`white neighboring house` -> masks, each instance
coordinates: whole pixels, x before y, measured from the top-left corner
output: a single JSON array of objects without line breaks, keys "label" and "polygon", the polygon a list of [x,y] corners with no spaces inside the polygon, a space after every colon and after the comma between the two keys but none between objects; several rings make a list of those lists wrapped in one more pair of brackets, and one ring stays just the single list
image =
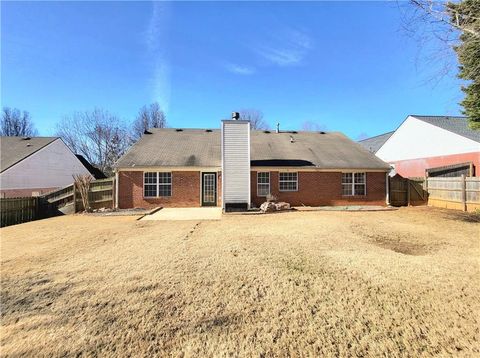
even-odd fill
[{"label": "white neighboring house", "polygon": [[360,141],[358,142],[381,159],[393,165],[397,173],[405,177],[424,177],[427,173],[432,176],[435,171],[437,176],[458,176],[465,171],[474,176],[480,176],[480,131],[476,131],[469,128],[467,118],[451,116],[433,116],[409,115],[395,131]]},{"label": "white neighboring house", "polygon": [[0,137],[0,193],[2,197],[36,196],[73,183],[73,174],[90,174],[89,171],[59,137]]}]

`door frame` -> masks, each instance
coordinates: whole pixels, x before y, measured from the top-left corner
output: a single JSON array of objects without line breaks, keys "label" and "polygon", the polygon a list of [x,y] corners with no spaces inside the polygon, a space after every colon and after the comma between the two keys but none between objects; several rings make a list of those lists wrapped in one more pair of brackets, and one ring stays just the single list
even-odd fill
[{"label": "door frame", "polygon": [[[217,206],[218,196],[218,182],[217,173],[215,172],[201,172],[201,187],[200,185],[201,195],[200,199],[201,203],[201,206]],[[204,198],[204,178],[206,174],[209,175],[213,175],[214,177],[214,202],[212,203],[205,203]]]}]

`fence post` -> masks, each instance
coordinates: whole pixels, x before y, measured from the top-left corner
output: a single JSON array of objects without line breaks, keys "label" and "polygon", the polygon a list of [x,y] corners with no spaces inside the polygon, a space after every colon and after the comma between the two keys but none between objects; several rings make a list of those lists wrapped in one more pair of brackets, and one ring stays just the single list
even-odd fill
[{"label": "fence post", "polygon": [[77,211],[77,201],[76,188],[76,184],[74,181],[73,186],[73,207],[74,215]]},{"label": "fence post", "polygon": [[410,206],[410,180],[408,179],[406,179],[407,187],[407,206]]},{"label": "fence post", "polygon": [[462,205],[462,209],[463,211],[467,211],[466,196],[466,183],[465,176],[463,173],[461,176],[461,193]]}]

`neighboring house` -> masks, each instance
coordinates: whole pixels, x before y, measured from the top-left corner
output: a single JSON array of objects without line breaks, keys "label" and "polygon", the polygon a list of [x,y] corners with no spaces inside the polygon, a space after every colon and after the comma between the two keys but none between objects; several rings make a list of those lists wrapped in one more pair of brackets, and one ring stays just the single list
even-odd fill
[{"label": "neighboring house", "polygon": [[79,154],[76,154],[76,156],[89,172],[95,179],[106,179],[107,177],[101,170],[90,163],[86,158]]},{"label": "neighboring house", "polygon": [[0,137],[0,165],[1,169],[0,178],[0,193],[2,197],[13,197],[39,195],[73,183],[73,174],[89,174],[88,170],[59,137]]},{"label": "neighboring house", "polygon": [[250,122],[241,120],[224,120],[221,129],[151,129],[116,163],[117,201],[119,208],[168,206],[173,207],[221,206],[225,209],[257,207],[266,200],[267,194],[272,194],[279,200],[288,202],[293,206],[348,205],[357,204],[386,205],[386,174],[390,169],[389,165],[340,133],[250,130]]},{"label": "neighboring house", "polygon": [[467,119],[463,117],[443,116],[431,116],[409,115],[395,131],[360,141],[358,142],[382,160],[391,164],[397,173],[404,177],[443,176],[459,176],[463,174],[472,176],[479,175],[480,155],[480,131],[475,131],[469,128]]}]

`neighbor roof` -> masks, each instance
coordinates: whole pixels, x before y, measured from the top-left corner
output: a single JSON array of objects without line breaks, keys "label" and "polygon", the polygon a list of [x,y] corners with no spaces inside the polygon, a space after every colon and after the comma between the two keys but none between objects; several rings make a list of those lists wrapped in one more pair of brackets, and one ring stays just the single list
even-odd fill
[{"label": "neighbor roof", "polygon": [[[251,166],[302,166],[326,169],[389,169],[389,165],[373,155],[358,144],[352,141],[342,134],[337,132],[282,132],[278,133],[254,130],[251,134]],[[117,168],[161,166],[174,167],[221,167],[221,135],[220,130],[190,129],[149,129],[150,134],[145,134],[116,164]]]},{"label": "neighbor roof", "polygon": [[376,153],[390,137],[394,132],[395,131],[392,131],[359,141],[360,146],[361,145],[368,150],[373,153]]},{"label": "neighbor roof", "polygon": [[26,158],[46,146],[58,139],[58,137],[2,137],[0,139],[0,172],[2,172]]},{"label": "neighbor roof", "polygon": [[459,116],[432,116],[414,115],[410,116],[417,119],[457,134],[475,141],[480,142],[480,131],[474,130],[469,127],[467,118]]}]

